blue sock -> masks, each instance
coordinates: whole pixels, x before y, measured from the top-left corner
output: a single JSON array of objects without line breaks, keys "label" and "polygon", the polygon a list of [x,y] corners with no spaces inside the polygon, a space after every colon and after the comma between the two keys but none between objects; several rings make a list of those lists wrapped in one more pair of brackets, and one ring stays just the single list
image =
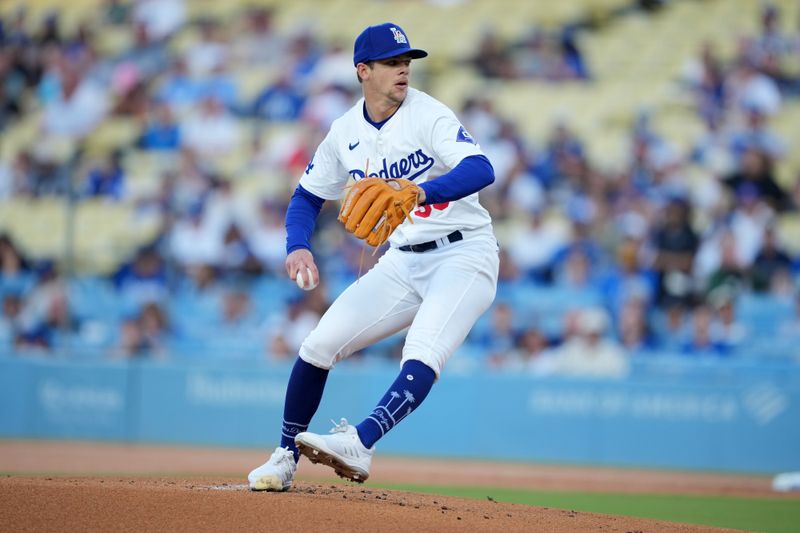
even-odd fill
[{"label": "blue sock", "polygon": [[295,461],[299,461],[299,454],[294,439],[297,434],[307,430],[310,422],[319,407],[329,371],[314,366],[298,357],[294,366],[288,382],[285,400],[280,446],[288,449],[294,453]]},{"label": "blue sock", "polygon": [[433,370],[422,362],[415,360],[409,360],[402,367],[399,375],[373,411],[366,419],[356,426],[361,442],[365,447],[370,448],[393,427],[417,408],[427,396],[435,382],[436,376]]}]

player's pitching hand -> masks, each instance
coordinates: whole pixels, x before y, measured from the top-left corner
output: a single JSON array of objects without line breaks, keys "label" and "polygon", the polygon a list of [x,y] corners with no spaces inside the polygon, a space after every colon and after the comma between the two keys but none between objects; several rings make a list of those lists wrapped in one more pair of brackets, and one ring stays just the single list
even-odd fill
[{"label": "player's pitching hand", "polygon": [[316,287],[319,282],[319,272],[315,264],[312,253],[306,249],[299,249],[290,253],[286,258],[285,265],[287,273],[292,280],[295,280],[300,288],[306,290],[310,290]]}]

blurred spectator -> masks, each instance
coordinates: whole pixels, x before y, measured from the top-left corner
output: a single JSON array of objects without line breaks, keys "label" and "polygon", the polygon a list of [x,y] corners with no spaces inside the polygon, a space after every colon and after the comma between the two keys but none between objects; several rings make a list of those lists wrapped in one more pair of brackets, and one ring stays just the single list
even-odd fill
[{"label": "blurred spectator", "polygon": [[677,352],[682,350],[687,334],[688,322],[691,317],[689,310],[686,306],[678,301],[674,301],[667,304],[664,308],[656,310],[654,314],[653,327],[655,346],[659,349],[670,352],[672,351]]},{"label": "blurred spectator", "polygon": [[760,113],[773,116],[781,109],[781,97],[776,82],[761,73],[752,58],[742,57],[738,60],[732,73],[727,77],[725,89],[725,93],[729,100],[728,104],[731,110],[755,110]]},{"label": "blurred spectator", "polygon": [[222,243],[222,237],[217,228],[208,223],[204,215],[204,207],[202,203],[198,202],[191,207],[186,213],[180,215],[173,226],[169,236],[169,252],[178,265],[191,276],[192,271],[204,265],[214,265],[219,257]]},{"label": "blurred spectator", "polygon": [[655,341],[649,324],[648,315],[648,308],[644,300],[636,297],[630,297],[623,304],[619,312],[617,336],[622,346],[629,355],[639,354],[655,348]]},{"label": "blurred spectator", "polygon": [[607,275],[600,280],[600,289],[603,293],[608,306],[614,317],[620,316],[622,308],[631,300],[640,301],[646,310],[654,301],[655,297],[656,281],[652,272],[646,270],[640,264],[640,252],[641,242],[634,238],[628,237],[621,241],[617,248],[616,259]]},{"label": "blurred spectator", "polygon": [[322,316],[319,312],[311,309],[306,299],[302,296],[295,296],[289,300],[285,309],[285,313],[270,325],[267,338],[268,358],[276,360],[290,360],[296,356],[303,340],[316,326]]},{"label": "blurred spectator", "polygon": [[621,347],[617,342],[605,337],[609,323],[607,314],[599,308],[588,308],[580,311],[577,316],[577,332],[554,351],[553,371],[559,375],[572,376],[614,378],[624,377],[629,371],[629,363]]},{"label": "blurred spectator", "polygon": [[110,104],[108,92],[92,79],[88,78],[81,78],[81,74],[73,68],[65,68],[60,74],[60,92],[53,101],[49,102],[44,105],[42,124],[44,132],[49,135],[73,138],[82,138],[89,134],[104,118],[109,110]]},{"label": "blurred spectator", "polygon": [[37,266],[37,282],[27,295],[20,316],[20,333],[17,344],[21,349],[44,350],[48,351],[53,348],[57,341],[57,336],[76,331],[78,327],[77,321],[70,312],[67,288],[57,269],[56,265],[48,260]]},{"label": "blurred spectator", "polygon": [[295,84],[304,91],[311,90],[312,75],[316,66],[322,55],[322,48],[317,39],[317,33],[312,31],[310,27],[302,27],[289,37],[286,53],[282,58],[285,69],[289,73]]},{"label": "blurred spectator", "polygon": [[[759,109],[751,106],[742,110],[744,116],[742,124],[732,128],[729,134],[729,148],[740,168],[746,164],[756,167],[755,175],[759,172],[771,174],[773,162],[783,157],[786,149],[784,140],[768,126],[768,115]],[[754,150],[761,153],[766,159],[759,165],[755,162],[745,162],[741,160],[748,150]]]},{"label": "blurred spectator", "polygon": [[151,354],[148,344],[143,334],[138,316],[125,318],[119,323],[119,337],[116,345],[111,351],[112,357],[119,358],[136,358],[148,356]]},{"label": "blurred spectator", "polygon": [[774,226],[768,226],[765,232],[761,248],[751,266],[748,273],[751,288],[757,292],[766,292],[770,291],[781,275],[791,275],[792,260],[778,242],[777,231]]},{"label": "blurred spectator", "polygon": [[171,331],[170,323],[166,311],[159,303],[153,302],[149,302],[142,307],[139,319],[141,331],[147,347],[148,351],[153,354],[165,354],[169,351],[167,345]]},{"label": "blurred spectator", "polygon": [[593,235],[589,215],[582,213],[572,213],[573,218],[571,222],[570,235],[568,242],[555,254],[552,265],[554,282],[564,286],[580,288],[585,286],[591,281],[596,280],[602,260],[602,249]]},{"label": "blurred spectator", "polygon": [[775,213],[758,195],[754,188],[748,184],[740,188],[737,194],[737,203],[730,215],[730,228],[734,235],[736,243],[737,255],[743,266],[750,267],[762,245],[763,237],[767,227],[774,223]]},{"label": "blurred spectator", "polygon": [[221,309],[220,324],[221,328],[229,333],[235,331],[244,334],[255,330],[257,323],[251,298],[245,287],[236,287],[234,286],[224,291],[221,300]]},{"label": "blurred spectator", "polygon": [[60,13],[57,11],[48,11],[45,15],[40,29],[36,38],[37,44],[43,47],[49,45],[53,45],[58,46],[62,44],[62,40],[60,28]]},{"label": "blurred spectator", "polygon": [[24,86],[24,81],[21,77],[12,72],[11,54],[8,50],[0,49],[0,88],[0,130],[5,130],[22,115],[22,97]]},{"label": "blurred spectator", "polygon": [[653,239],[656,254],[653,267],[658,275],[658,287],[657,300],[662,306],[676,301],[686,304],[692,301],[692,285],[690,274],[695,255],[699,245],[699,240],[690,223],[690,207],[684,200],[674,200],[665,207],[663,219],[656,229]]},{"label": "blurred spectator", "polygon": [[514,76],[520,78],[542,79],[548,81],[557,81],[585,79],[589,76],[582,54],[578,48],[574,28],[565,27],[558,33],[550,33],[536,28],[529,32],[520,42],[513,46],[511,54]]},{"label": "blurred spectator", "polygon": [[546,375],[552,372],[554,358],[551,353],[549,341],[542,331],[533,326],[522,330],[517,339],[515,345],[503,363],[503,369],[516,372],[526,372],[535,375]]},{"label": "blurred spectator", "polygon": [[533,281],[544,282],[552,279],[551,267],[556,255],[567,243],[567,237],[562,226],[556,222],[545,219],[545,213],[543,207],[529,212],[528,226],[519,226],[508,240],[507,247],[509,254],[525,278]]},{"label": "blurred spectator", "polygon": [[251,6],[242,13],[242,31],[231,44],[234,57],[245,66],[258,67],[273,64],[284,55],[286,43],[283,35],[274,28],[274,8],[262,6]]},{"label": "blurred spectator", "polygon": [[707,123],[714,123],[719,122],[724,111],[725,99],[725,71],[720,58],[712,42],[702,42],[699,58],[693,60],[684,67],[684,80],[693,95],[694,104],[699,115],[704,118]]},{"label": "blurred spectator", "polygon": [[203,96],[215,98],[222,103],[225,108],[231,111],[237,111],[239,106],[238,95],[238,82],[237,77],[230,72],[226,63],[222,63],[215,67],[210,74],[204,76],[201,86]]},{"label": "blurred spectator", "polygon": [[162,78],[158,89],[156,93],[156,98],[165,103],[175,112],[181,114],[191,109],[200,99],[203,95],[203,84],[190,75],[185,61],[179,57],[172,57],[169,68]]},{"label": "blurred spectator", "polygon": [[220,24],[215,19],[201,19],[199,23],[199,40],[186,49],[185,56],[187,66],[192,76],[201,77],[209,74],[228,62],[230,54],[229,47],[224,37]]},{"label": "blurred spectator", "polygon": [[483,140],[492,138],[497,135],[500,129],[501,118],[497,113],[495,109],[493,100],[483,95],[477,95],[466,98],[462,107],[460,114],[463,123],[466,128],[479,143],[483,143]]},{"label": "blurred spectator", "polygon": [[138,147],[145,150],[177,150],[181,144],[180,129],[169,106],[163,103],[151,103],[148,113],[147,121],[137,142]]},{"label": "blurred spectator", "polygon": [[579,248],[571,248],[563,259],[557,266],[554,272],[554,281],[555,285],[567,288],[578,289],[591,289],[594,284],[594,280],[590,258],[584,250]]},{"label": "blurred spectator", "polygon": [[725,285],[719,287],[709,294],[708,301],[717,313],[712,326],[714,330],[713,336],[719,343],[725,352],[736,352],[750,336],[749,329],[736,318],[736,289],[730,286]]},{"label": "blurred spectator", "polygon": [[703,289],[706,294],[711,294],[721,287],[732,287],[737,289],[742,287],[746,272],[746,266],[740,258],[737,252],[737,244],[734,236],[731,231],[725,231],[718,242],[719,250],[719,262],[718,267],[711,272],[706,281]]},{"label": "blurred spectator", "polygon": [[187,277],[183,281],[187,282],[188,289],[196,295],[207,295],[213,292],[218,286],[219,278],[217,270],[211,264],[199,264],[190,268],[187,273]]},{"label": "blurred spectator", "polygon": [[252,105],[252,113],[258,117],[273,122],[289,122],[298,120],[305,103],[305,95],[294,86],[288,73],[283,73],[272,83],[263,90],[255,99]]},{"label": "blurred spectator", "polygon": [[725,178],[723,182],[736,196],[753,195],[766,201],[775,209],[782,210],[790,205],[789,197],[776,182],[773,172],[771,159],[763,152],[752,148],[745,150],[741,158],[741,164],[733,173]]},{"label": "blurred spectator", "polygon": [[558,38],[563,67],[560,70],[562,77],[558,79],[564,79],[568,80],[573,79],[585,80],[590,78],[589,68],[578,45],[576,28],[567,26],[562,29]]},{"label": "blurred spectator", "polygon": [[485,327],[480,329],[472,338],[471,343],[481,348],[485,353],[487,364],[494,367],[501,367],[510,355],[517,343],[519,333],[515,318],[514,308],[509,303],[501,301],[495,303],[492,307],[489,324]]},{"label": "blurred spectator", "polygon": [[217,258],[216,265],[223,275],[234,276],[239,276],[243,275],[254,276],[260,274],[262,270],[261,264],[253,252],[250,244],[237,223],[231,223],[223,233],[222,238],[221,249]]},{"label": "blurred spectator", "polygon": [[132,18],[134,22],[142,23],[145,27],[149,37],[155,41],[166,39],[178,30],[185,22],[187,17],[185,0],[135,0],[133,9]]},{"label": "blurred spectator", "polygon": [[327,47],[312,71],[311,76],[315,85],[324,86],[334,86],[339,87],[347,93],[355,100],[355,94],[360,92],[358,80],[352,74],[352,50],[338,42],[334,42]]},{"label": "blurred spectator", "polygon": [[123,94],[118,97],[112,111],[113,115],[120,117],[126,117],[140,121],[145,118],[150,104],[149,89],[146,81],[139,80],[134,83]]},{"label": "blurred spectator", "polygon": [[127,359],[149,357],[165,357],[168,353],[167,345],[169,333],[169,324],[165,312],[158,304],[152,302],[144,305],[138,313],[122,320],[120,327],[119,339],[116,347],[112,348],[112,356]]},{"label": "blurred spectator", "polygon": [[492,187],[482,193],[481,200],[483,205],[497,218],[502,220],[509,215],[509,204],[513,203],[508,192],[520,178],[521,173],[525,170],[526,164],[524,143],[514,124],[510,121],[504,119],[499,121],[499,129],[495,135],[481,141],[482,148],[487,157],[491,160],[495,176],[495,181]]},{"label": "blurred spectator", "polygon": [[247,235],[248,240],[251,244],[253,253],[267,271],[280,276],[284,274],[284,266],[286,254],[286,231],[284,225],[285,205],[264,199],[260,203],[255,224],[248,228]]},{"label": "blurred spectator", "polygon": [[0,315],[0,350],[13,348],[17,341],[20,334],[20,318],[23,305],[22,297],[18,294],[13,292],[8,292],[2,295],[2,307]]},{"label": "blurred spectator", "polygon": [[[224,242],[226,233],[232,224],[240,224],[239,220],[244,220],[245,216],[241,213],[241,209],[237,204],[237,200],[234,194],[234,185],[231,180],[217,176],[213,176],[210,180],[210,188],[204,197],[204,205],[205,209],[204,218],[213,232],[219,235]],[[217,265],[225,261],[225,257],[218,257]]]},{"label": "blurred spectator", "polygon": [[226,112],[221,102],[214,97],[204,97],[197,108],[181,125],[182,145],[204,156],[221,156],[232,152],[237,146],[240,139],[239,125],[234,117]]},{"label": "blurred spectator", "polygon": [[84,65],[90,68],[99,60],[99,54],[95,46],[95,35],[93,27],[89,20],[83,20],[79,24],[74,34],[68,37],[62,46],[65,54],[72,62],[78,65]]},{"label": "blurred spectator", "polygon": [[694,309],[691,317],[690,330],[684,334],[684,340],[682,345],[682,349],[685,354],[694,356],[717,355],[727,355],[728,348],[723,339],[719,338],[720,331],[714,327],[714,314],[712,309],[708,305],[702,304]]},{"label": "blurred spectator", "polygon": [[180,213],[189,211],[203,205],[215,182],[213,178],[214,171],[193,149],[180,149],[175,176],[175,180],[173,184],[171,197],[173,201],[171,207],[173,211]]},{"label": "blurred spectator", "polygon": [[776,82],[780,90],[790,95],[797,95],[799,90],[797,72],[787,68],[787,61],[798,49],[798,37],[782,31],[781,26],[781,15],[780,8],[772,2],[763,2],[761,9],[761,33],[749,42],[747,53],[759,66],[764,73]]},{"label": "blurred spectator", "polygon": [[29,25],[28,15],[28,11],[22,4],[14,10],[10,18],[10,22],[7,29],[6,43],[11,46],[23,46],[31,44],[33,39],[28,29]]},{"label": "blurred spectator", "polygon": [[152,37],[148,30],[146,24],[142,22],[135,22],[132,27],[133,41],[133,46],[124,50],[122,53],[110,60],[112,72],[110,82],[118,101],[118,105],[125,105],[124,101],[132,95],[139,88],[137,96],[141,99],[141,88],[149,89],[149,81],[164,72],[169,63],[169,53],[165,43]]},{"label": "blurred spectator", "polygon": [[123,264],[112,276],[112,281],[120,294],[121,300],[129,304],[135,304],[137,308],[149,302],[165,302],[169,295],[168,287],[167,268],[166,262],[156,246],[146,246],[138,251],[132,261]]},{"label": "blurred spectator", "polygon": [[30,264],[9,234],[2,233],[0,236],[0,288],[13,287],[25,275],[30,271]]},{"label": "blurred spectator", "polygon": [[554,123],[545,149],[541,157],[533,161],[532,173],[539,178],[548,189],[558,185],[559,180],[566,176],[575,175],[577,170],[585,161],[585,149],[583,143],[574,132],[568,119],[563,116],[559,116]]},{"label": "blurred spectator", "polygon": [[319,86],[307,91],[307,98],[301,112],[301,119],[320,131],[327,131],[334,120],[347,111],[353,104],[355,100],[353,92],[344,86],[331,84],[326,86]]},{"label": "blurred spectator", "polygon": [[477,49],[470,62],[480,75],[486,78],[511,79],[515,78],[516,74],[511,56],[507,46],[493,29],[487,27],[484,31],[479,40]]},{"label": "blurred spectator", "polygon": [[81,187],[81,196],[88,197],[103,197],[114,200],[119,201],[123,199],[125,195],[125,177],[123,168],[121,162],[122,154],[119,150],[115,150],[103,158],[94,166],[89,170],[85,180]]},{"label": "blurred spectator", "polygon": [[0,176],[3,180],[6,193],[9,197],[15,197],[28,196],[33,193],[34,185],[40,181],[40,175],[42,169],[35,159],[30,151],[24,150],[20,150],[12,156],[11,162],[4,168],[0,167]]}]

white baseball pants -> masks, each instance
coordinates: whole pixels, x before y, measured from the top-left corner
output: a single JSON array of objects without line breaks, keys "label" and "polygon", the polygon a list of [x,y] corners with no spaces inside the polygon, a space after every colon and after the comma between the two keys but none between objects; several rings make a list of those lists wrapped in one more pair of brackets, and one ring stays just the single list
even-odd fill
[{"label": "white baseball pants", "polygon": [[326,369],[355,352],[408,327],[401,361],[419,360],[433,369],[438,377],[447,360],[462,343],[481,314],[488,309],[495,297],[499,263],[497,242],[491,233],[481,233],[424,253],[404,252],[391,247],[373,268],[350,286],[336,299],[301,346],[300,357],[311,365]]}]

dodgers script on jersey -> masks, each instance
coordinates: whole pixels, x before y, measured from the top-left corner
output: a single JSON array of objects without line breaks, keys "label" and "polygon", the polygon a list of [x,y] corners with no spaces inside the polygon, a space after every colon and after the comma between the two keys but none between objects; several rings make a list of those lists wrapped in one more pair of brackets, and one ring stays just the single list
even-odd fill
[{"label": "dodgers script on jersey", "polygon": [[[452,169],[465,157],[483,154],[479,146],[463,127],[451,110],[424,92],[409,87],[407,96],[397,111],[379,130],[365,119],[363,112],[364,98],[360,99],[350,110],[332,124],[330,132],[320,145],[300,181],[303,188],[325,200],[339,200],[350,177],[357,180],[365,178],[365,168],[371,177],[392,178],[404,178],[420,184],[444,174]],[[457,230],[466,231],[484,229],[491,232],[491,217],[478,201],[478,192],[456,201],[420,206],[412,212],[413,224],[408,220],[398,227],[389,239],[391,245],[396,247],[434,240]]]}]

